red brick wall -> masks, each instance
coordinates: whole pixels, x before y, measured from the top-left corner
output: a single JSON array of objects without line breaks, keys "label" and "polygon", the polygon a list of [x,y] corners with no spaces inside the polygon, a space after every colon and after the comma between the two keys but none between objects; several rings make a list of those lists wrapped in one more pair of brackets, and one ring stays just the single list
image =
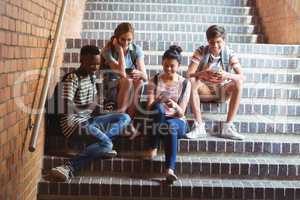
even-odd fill
[{"label": "red brick wall", "polygon": [[259,14],[262,19],[263,29],[269,43],[292,44],[300,44],[300,39],[299,35],[300,29],[300,0],[256,0],[256,4],[259,12]]},{"label": "red brick wall", "polygon": [[[37,193],[37,183],[40,178],[41,173],[44,139],[44,134],[43,123],[41,126],[40,135],[36,151],[32,153],[28,151],[28,148],[31,132],[26,130],[29,124],[30,114],[18,106],[18,102],[23,103],[30,111],[32,107],[37,107],[39,100],[43,78],[39,79],[38,73],[34,75],[26,75],[27,72],[46,70],[52,45],[48,40],[49,36],[54,36],[60,9],[62,4],[62,0],[0,0],[0,199],[26,199],[31,200],[36,199]],[[71,36],[78,36],[81,22],[77,22],[81,17],[85,1],[71,0],[67,11],[66,20],[66,24],[73,24],[72,28],[66,25],[68,32],[62,32]],[[57,54],[56,69],[61,66],[64,43],[64,36],[60,41],[60,48]]]}]

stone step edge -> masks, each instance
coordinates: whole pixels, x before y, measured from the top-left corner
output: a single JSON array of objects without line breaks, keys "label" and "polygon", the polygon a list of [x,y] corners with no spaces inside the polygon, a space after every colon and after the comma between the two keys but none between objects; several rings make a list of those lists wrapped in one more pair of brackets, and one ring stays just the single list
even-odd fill
[{"label": "stone step edge", "polygon": [[[88,13],[88,14],[92,13],[111,14],[117,13],[118,14],[142,14],[146,15],[165,14],[175,15],[176,13],[178,16],[178,13],[172,12],[160,12],[142,11],[129,11],[125,10],[119,11],[99,10],[95,9],[97,10],[85,10],[84,14]],[[258,16],[253,15],[249,14],[241,14],[243,15],[235,14],[226,14],[215,13],[210,15],[210,16],[219,17],[224,17],[239,18],[253,20],[259,19]],[[207,13],[201,14],[203,13],[198,14],[200,13],[180,13],[184,16],[196,16],[194,17],[203,16],[207,16]],[[95,19],[83,19],[83,21],[98,21]],[[258,24],[248,24],[256,26]],[[150,21],[146,21],[149,23],[152,22]],[[231,24],[229,23],[224,23],[227,24]],[[155,22],[155,21],[151,21],[153,22]]]},{"label": "stone step edge", "polygon": [[[261,33],[246,34],[234,33],[229,33],[228,32],[227,37],[250,37],[254,38],[263,37],[265,36]],[[142,30],[144,31],[139,30],[135,30],[135,35],[138,34],[167,34],[171,33],[174,34],[174,32],[168,31],[169,32],[163,31],[150,31]],[[85,29],[80,32],[82,33],[112,33],[113,35],[113,31],[110,29],[103,29],[96,31],[94,30],[96,29]],[[199,35],[203,35],[206,33],[204,32],[181,32],[181,34],[188,34]]]},{"label": "stone step edge", "polygon": [[[282,73],[287,74],[293,74],[298,75],[300,68],[279,68],[273,67],[267,68],[261,67],[263,68],[255,67],[257,68],[246,67],[242,67],[243,69],[244,70],[248,72],[252,70],[257,70],[259,69],[260,71],[264,70],[268,70],[272,71],[270,73],[278,74]],[[76,62],[63,62],[61,69],[76,68],[80,67],[80,63]],[[151,65],[145,64],[146,70],[158,70],[162,71],[162,66],[160,65]],[[189,66],[185,65],[180,65],[179,72],[183,72],[187,70]],[[284,73],[284,71],[289,71],[288,72],[289,73]],[[289,70],[293,71],[291,73]],[[284,84],[283,82],[282,84]]]},{"label": "stone step edge", "polygon": [[[300,160],[299,155],[281,155],[279,154],[267,155],[260,153],[245,156],[245,153],[204,153],[200,152],[196,153],[196,152],[191,153],[183,152],[178,152],[176,163],[207,163],[226,164],[230,163],[231,164],[257,164],[261,165],[265,164],[272,165],[295,165],[300,168]],[[157,155],[151,160],[144,160],[138,157],[140,156],[128,155],[131,157],[123,157],[124,153],[130,153],[130,151],[126,152],[120,152],[120,157],[109,159],[113,162],[118,161],[124,162],[128,161],[137,162],[165,162],[164,157],[164,151],[159,151]],[[44,160],[65,160],[69,159],[68,157],[60,156],[44,155]],[[300,176],[300,170],[299,173]]]},{"label": "stone step edge", "polygon": [[[241,43],[235,43],[231,42],[230,44],[234,45],[249,46],[261,46],[263,45],[269,47],[296,47],[300,48],[300,45],[294,44],[280,44],[264,43],[255,43],[251,44]],[[67,38],[64,40],[78,40],[82,41],[84,40],[89,42],[92,41],[104,41],[101,39],[90,39],[74,37],[75,38]],[[153,42],[157,43],[162,42],[166,43],[164,42],[170,43],[167,41],[142,41],[138,40],[135,42]],[[180,42],[183,43],[194,43],[192,42]],[[107,42],[109,41],[107,40],[103,40]],[[176,43],[175,41],[174,43]]]},{"label": "stone step edge", "polygon": [[[183,6],[191,6],[190,4],[178,3],[156,3],[134,2],[135,5],[154,5],[159,5],[174,6],[178,6],[176,5]],[[254,7],[245,5],[246,6],[237,6],[227,5],[217,4],[213,6],[216,7],[222,7],[238,9],[243,9],[250,10],[254,9]],[[117,4],[128,5],[128,2],[120,1],[111,2],[105,1],[97,1],[91,2],[87,1],[86,4]],[[199,6],[208,7],[212,7],[205,4],[196,4],[192,6]]]},{"label": "stone step edge", "polygon": [[[286,55],[268,54],[252,54],[254,53],[249,54],[243,53],[238,53],[237,51],[236,55],[240,58],[257,59],[263,59],[282,60],[293,60],[299,61],[300,59],[300,57],[297,55]],[[155,51],[143,50],[144,54],[150,56],[162,56],[164,52],[165,51],[161,51],[157,50]],[[70,49],[68,48],[66,49],[65,49],[64,53],[78,53],[79,55],[80,49],[81,48],[74,48]],[[194,54],[193,53],[192,51],[184,51],[181,53],[183,56],[190,57]]]}]

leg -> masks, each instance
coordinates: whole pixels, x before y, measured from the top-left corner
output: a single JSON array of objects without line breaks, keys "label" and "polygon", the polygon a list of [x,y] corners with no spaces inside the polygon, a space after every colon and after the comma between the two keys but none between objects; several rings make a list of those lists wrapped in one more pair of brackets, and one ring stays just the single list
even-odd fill
[{"label": "leg", "polygon": [[132,85],[132,81],[130,79],[124,78],[120,78],[118,86],[117,104],[117,106],[118,112],[123,113],[125,113],[127,109],[129,100],[130,93]]},{"label": "leg", "polygon": [[231,82],[225,85],[223,89],[226,96],[230,96],[229,106],[229,110],[227,116],[227,121],[225,122],[229,123],[233,122],[234,117],[235,117],[239,106],[243,88],[243,81],[231,81]]},{"label": "leg", "polygon": [[143,157],[147,159],[151,159],[156,156],[157,152],[157,150],[160,140],[160,135],[161,129],[160,131],[161,124],[166,124],[165,114],[165,110],[161,103],[157,103],[153,105],[151,109],[153,112],[154,113],[150,116],[152,120],[153,118],[152,130],[152,134],[149,135],[149,141],[148,148],[144,153]]},{"label": "leg", "polygon": [[[51,169],[51,170],[46,177],[48,179],[51,181],[66,181],[70,179],[73,175],[73,173],[80,169],[83,166],[93,159],[96,158],[107,155],[112,156],[116,156],[116,152],[112,150],[113,145],[109,137],[108,137],[98,128],[97,124],[92,121],[94,120],[90,120],[83,124],[85,125],[79,127],[78,133],[81,133],[79,137],[83,140],[87,140],[92,141],[91,144],[86,147],[83,152],[80,153],[65,164]],[[74,138],[74,135],[70,136]],[[76,132],[72,134],[77,134]]]},{"label": "leg", "polygon": [[163,139],[165,152],[166,160],[166,169],[171,168],[169,169],[175,170],[176,166],[177,146],[178,139],[183,138],[184,135],[186,134],[187,126],[186,122],[180,119],[173,118],[167,120],[168,128],[168,133],[165,135],[163,135]]},{"label": "leg", "polygon": [[204,137],[207,135],[205,128],[205,124],[203,123],[202,118],[200,106],[200,100],[210,101],[214,98],[212,95],[210,88],[205,84],[199,80],[193,78],[191,79],[192,87],[192,88],[190,100],[192,111],[193,114],[195,119],[194,125],[194,129],[187,134],[187,138],[193,139],[197,138]]},{"label": "leg", "polygon": [[127,113],[128,111],[128,113],[132,119],[135,117],[136,113],[136,109],[138,104],[139,104],[139,100],[142,86],[143,86],[143,81],[141,80],[134,80],[132,81],[133,83],[133,91],[134,89],[133,96],[133,100],[129,107]]},{"label": "leg", "polygon": [[163,136],[164,145],[166,162],[165,161],[166,175],[166,179],[168,183],[172,183],[172,182],[177,180],[177,177],[174,172],[176,167],[177,148],[178,144],[178,139],[183,137],[186,133],[187,125],[185,121],[178,119],[168,119],[167,121],[169,129],[169,130],[168,134]]},{"label": "leg", "polygon": [[81,129],[82,137],[84,139],[88,139],[86,140],[92,141],[91,144],[86,147],[82,153],[71,159],[69,163],[74,172],[78,170],[87,163],[93,159],[100,157],[104,155],[112,150],[113,146],[111,139],[102,131],[101,130],[98,125],[93,119],[90,119],[87,123],[83,125]]},{"label": "leg", "polygon": [[223,129],[222,127],[221,137],[230,138],[228,139],[242,140],[245,138],[244,135],[238,133],[233,123],[234,118],[236,115],[240,103],[240,99],[242,94],[243,81],[231,81],[230,83],[226,84],[223,88],[223,92],[222,92],[225,97],[230,97],[229,107],[229,111],[228,111],[226,123],[223,123]]},{"label": "leg", "polygon": [[119,113],[121,114],[115,113],[117,114],[109,114],[101,116],[98,116],[94,118],[94,121],[98,129],[99,129],[105,132],[107,137],[111,139],[113,139],[113,137],[120,135],[121,132],[129,125],[131,120],[129,116],[130,115],[124,114]]}]

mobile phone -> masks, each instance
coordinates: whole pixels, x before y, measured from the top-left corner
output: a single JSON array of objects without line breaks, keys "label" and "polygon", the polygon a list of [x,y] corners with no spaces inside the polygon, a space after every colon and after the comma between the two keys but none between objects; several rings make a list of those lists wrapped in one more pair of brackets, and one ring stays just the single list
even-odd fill
[{"label": "mobile phone", "polygon": [[131,74],[133,72],[133,68],[126,68],[125,70],[126,74]]}]

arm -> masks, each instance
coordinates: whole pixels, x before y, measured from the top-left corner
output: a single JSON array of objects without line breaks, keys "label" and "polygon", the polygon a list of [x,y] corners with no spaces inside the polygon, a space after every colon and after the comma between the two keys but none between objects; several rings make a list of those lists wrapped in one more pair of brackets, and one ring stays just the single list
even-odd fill
[{"label": "arm", "polygon": [[144,59],[140,58],[138,60],[137,58],[135,65],[136,63],[137,70],[133,70],[132,75],[133,79],[141,79],[145,81],[147,80],[147,75],[144,62]]},{"label": "arm", "polygon": [[105,47],[103,56],[105,59],[110,68],[116,73],[120,75],[122,77],[126,77],[126,75],[125,68],[126,68],[124,51],[123,48],[119,45],[117,43],[116,39],[114,39],[112,45],[114,47],[118,54],[118,60],[115,60],[112,55],[112,50],[109,46]]},{"label": "arm", "polygon": [[179,104],[171,99],[167,102],[167,104],[169,107],[173,107],[175,109],[176,113],[176,117],[180,117],[178,118],[184,117],[187,106],[189,102],[191,90],[191,83],[188,81],[185,91],[184,90],[184,95],[182,100]]},{"label": "arm", "polygon": [[244,81],[245,79],[245,77],[242,71],[242,69],[238,59],[236,56],[233,56],[230,60],[230,64],[229,64],[232,69],[234,70],[235,74],[223,71],[219,76],[222,80],[230,79],[231,80],[239,80]]},{"label": "arm", "polygon": [[190,63],[188,67],[187,74],[187,78],[194,77],[196,77],[196,73],[198,68],[198,66],[202,58],[202,56],[198,49],[195,51],[194,51],[193,55],[192,55]]},{"label": "arm", "polygon": [[134,45],[135,47],[136,59],[135,63],[134,63],[137,69],[135,70],[131,73],[131,77],[136,80],[140,80],[141,79],[145,81],[147,80],[147,75],[145,67],[144,58],[144,53],[140,46],[136,45]]},{"label": "arm", "polygon": [[187,74],[187,78],[195,78],[201,80],[208,80],[212,74],[210,70],[208,70],[208,66],[206,65],[204,65],[202,70],[201,71],[197,71],[200,63],[203,58],[202,51],[203,51],[203,47],[199,47],[193,54],[191,61],[188,67]]}]

